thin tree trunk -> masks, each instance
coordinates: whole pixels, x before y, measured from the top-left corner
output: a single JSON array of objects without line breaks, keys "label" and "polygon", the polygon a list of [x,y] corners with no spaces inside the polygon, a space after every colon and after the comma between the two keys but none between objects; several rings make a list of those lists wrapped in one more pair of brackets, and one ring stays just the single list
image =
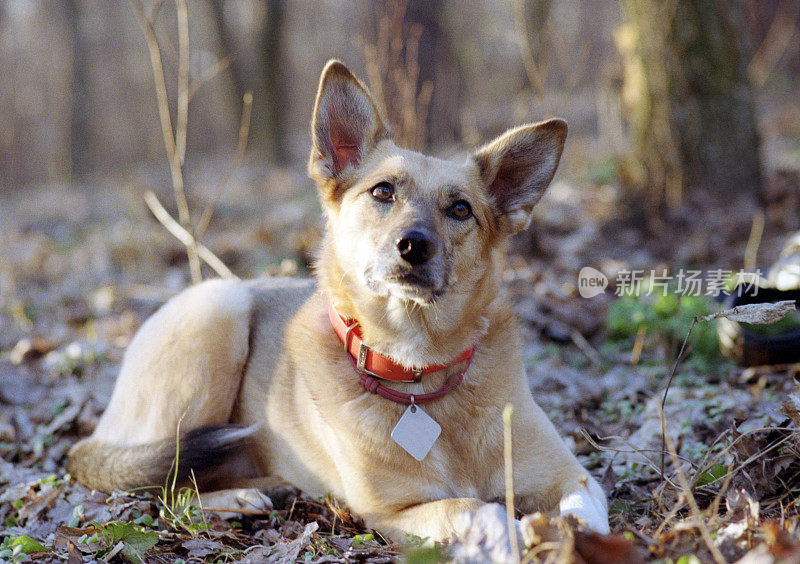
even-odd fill
[{"label": "thin tree trunk", "polygon": [[258,148],[264,152],[269,159],[278,162],[286,162],[290,157],[286,139],[286,124],[287,100],[285,78],[282,71],[283,57],[281,38],[285,6],[281,0],[269,0],[266,4],[266,16],[258,46],[256,68],[249,68],[237,54],[239,48],[235,37],[226,21],[223,1],[211,0],[208,3],[212,10],[214,22],[224,55],[231,57],[231,80],[240,105],[246,91],[251,90],[253,94],[250,135],[250,145]]},{"label": "thin tree trunk", "polygon": [[427,139],[422,148],[428,146],[432,143],[448,143],[458,138],[461,130],[460,112],[465,88],[463,75],[449,38],[442,24],[443,3],[424,1],[412,1],[407,4],[406,19],[409,24],[420,26],[421,31],[418,48],[419,58],[419,83],[431,82],[434,86],[433,95],[426,113]]},{"label": "thin tree trunk", "polygon": [[263,78],[263,89],[265,116],[264,122],[266,127],[267,145],[274,160],[283,163],[287,162],[291,156],[286,143],[286,119],[288,104],[286,89],[286,78],[283,71],[283,51],[281,37],[284,18],[284,5],[282,0],[268,0],[266,21],[264,26],[259,56]]},{"label": "thin tree trunk", "polygon": [[89,54],[88,49],[80,28],[81,15],[80,0],[68,0],[64,6],[65,18],[71,38],[72,50],[72,107],[70,123],[70,150],[71,176],[78,177],[85,175],[88,171],[91,165],[87,148],[88,142],[88,103],[89,91],[88,82],[89,78],[86,67]]},{"label": "thin tree trunk", "polygon": [[743,1],[711,2],[707,0],[625,0],[628,22],[618,38],[625,66],[625,82],[623,93],[630,115],[634,146],[624,169],[624,177],[629,187],[651,204],[667,203],[674,206],[680,203],[686,188],[702,187],[724,194],[739,191],[757,191],[761,180],[758,136],[756,128],[753,94],[747,73],[750,52],[744,27]]}]

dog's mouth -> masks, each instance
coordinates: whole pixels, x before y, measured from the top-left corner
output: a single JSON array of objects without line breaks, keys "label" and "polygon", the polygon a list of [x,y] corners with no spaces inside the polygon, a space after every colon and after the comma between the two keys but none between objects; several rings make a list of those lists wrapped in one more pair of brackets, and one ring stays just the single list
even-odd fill
[{"label": "dog's mouth", "polygon": [[427,272],[416,270],[398,270],[385,273],[381,276],[375,276],[375,273],[367,273],[367,283],[374,291],[391,295],[401,299],[412,300],[425,305],[433,303],[445,293],[447,289],[446,281],[439,280],[434,276]]}]

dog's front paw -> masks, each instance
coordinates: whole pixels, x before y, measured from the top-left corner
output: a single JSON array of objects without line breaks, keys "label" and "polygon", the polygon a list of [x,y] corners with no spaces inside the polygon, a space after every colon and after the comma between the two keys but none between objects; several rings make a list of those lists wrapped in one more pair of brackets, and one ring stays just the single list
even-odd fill
[{"label": "dog's front paw", "polygon": [[[452,550],[453,561],[464,564],[491,562],[515,562],[505,509],[501,505],[494,503],[487,503],[473,513],[463,513],[456,517],[454,524],[454,534]],[[520,522],[515,519],[514,533],[517,538],[517,547],[523,547]]]},{"label": "dog's front paw", "polygon": [[201,505],[207,510],[219,514],[221,518],[241,518],[243,512],[256,512],[267,513],[273,509],[273,502],[265,493],[253,488],[242,488],[238,489],[221,490],[200,494]]},{"label": "dog's front paw", "polygon": [[597,532],[604,534],[609,534],[610,530],[606,505],[604,494],[597,483],[591,480],[586,486],[582,486],[575,490],[563,496],[559,504],[559,508],[561,516],[573,515],[585,521],[588,527]]}]

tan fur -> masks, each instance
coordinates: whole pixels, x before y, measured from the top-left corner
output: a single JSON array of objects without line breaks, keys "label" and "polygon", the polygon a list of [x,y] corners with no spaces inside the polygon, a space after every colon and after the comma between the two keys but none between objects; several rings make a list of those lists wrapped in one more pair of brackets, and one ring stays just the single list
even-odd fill
[{"label": "tan fur", "polygon": [[[517,500],[522,511],[550,510],[571,492],[585,492],[597,499],[599,488],[571,455],[531,395],[524,370],[519,334],[511,307],[500,294],[499,271],[506,237],[523,226],[555,171],[566,134],[565,122],[558,120],[513,129],[463,163],[443,161],[395,146],[368,92],[341,63],[333,61],[323,71],[312,126],[314,144],[308,170],[318,186],[329,225],[318,262],[318,286],[296,281],[205,282],[175,297],[144,324],[127,352],[113,397],[95,433],[72,449],[68,469],[88,486],[107,489],[153,478],[141,470],[174,432],[181,416],[182,431],[215,424],[259,425],[250,453],[258,475],[282,478],[312,495],[335,494],[383,534],[402,540],[404,532],[446,540],[457,515],[504,496],[502,409],[508,403],[514,404],[514,469]],[[423,407],[444,429],[428,456],[419,463],[392,441],[389,434],[406,407],[364,391],[326,317],[329,299],[343,315],[358,319],[368,345],[408,367],[448,362],[472,344],[476,346],[475,357],[461,385],[446,396]],[[418,269],[426,284],[410,284],[396,277],[410,269],[397,256],[396,240],[414,226],[432,234],[437,249],[430,261]],[[384,383],[390,387],[416,395],[437,390],[449,375],[463,367],[457,366],[428,375],[418,384]],[[468,200],[474,217],[459,222],[446,214],[454,200]],[[394,202],[376,202],[369,190],[385,180],[395,188]],[[101,458],[121,454],[120,463],[103,465]]]}]

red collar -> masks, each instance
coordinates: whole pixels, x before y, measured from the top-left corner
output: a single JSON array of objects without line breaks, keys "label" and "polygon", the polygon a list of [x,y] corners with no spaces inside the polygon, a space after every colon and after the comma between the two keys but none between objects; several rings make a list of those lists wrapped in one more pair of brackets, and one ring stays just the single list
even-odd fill
[{"label": "red collar", "polygon": [[359,373],[370,377],[403,382],[418,382],[424,374],[435,372],[451,366],[471,359],[474,353],[475,347],[473,346],[463,352],[449,364],[441,365],[430,365],[417,369],[409,369],[376,352],[362,341],[361,328],[356,320],[343,317],[335,309],[329,301],[329,318],[333,328],[351,359],[355,359],[354,366]]}]

